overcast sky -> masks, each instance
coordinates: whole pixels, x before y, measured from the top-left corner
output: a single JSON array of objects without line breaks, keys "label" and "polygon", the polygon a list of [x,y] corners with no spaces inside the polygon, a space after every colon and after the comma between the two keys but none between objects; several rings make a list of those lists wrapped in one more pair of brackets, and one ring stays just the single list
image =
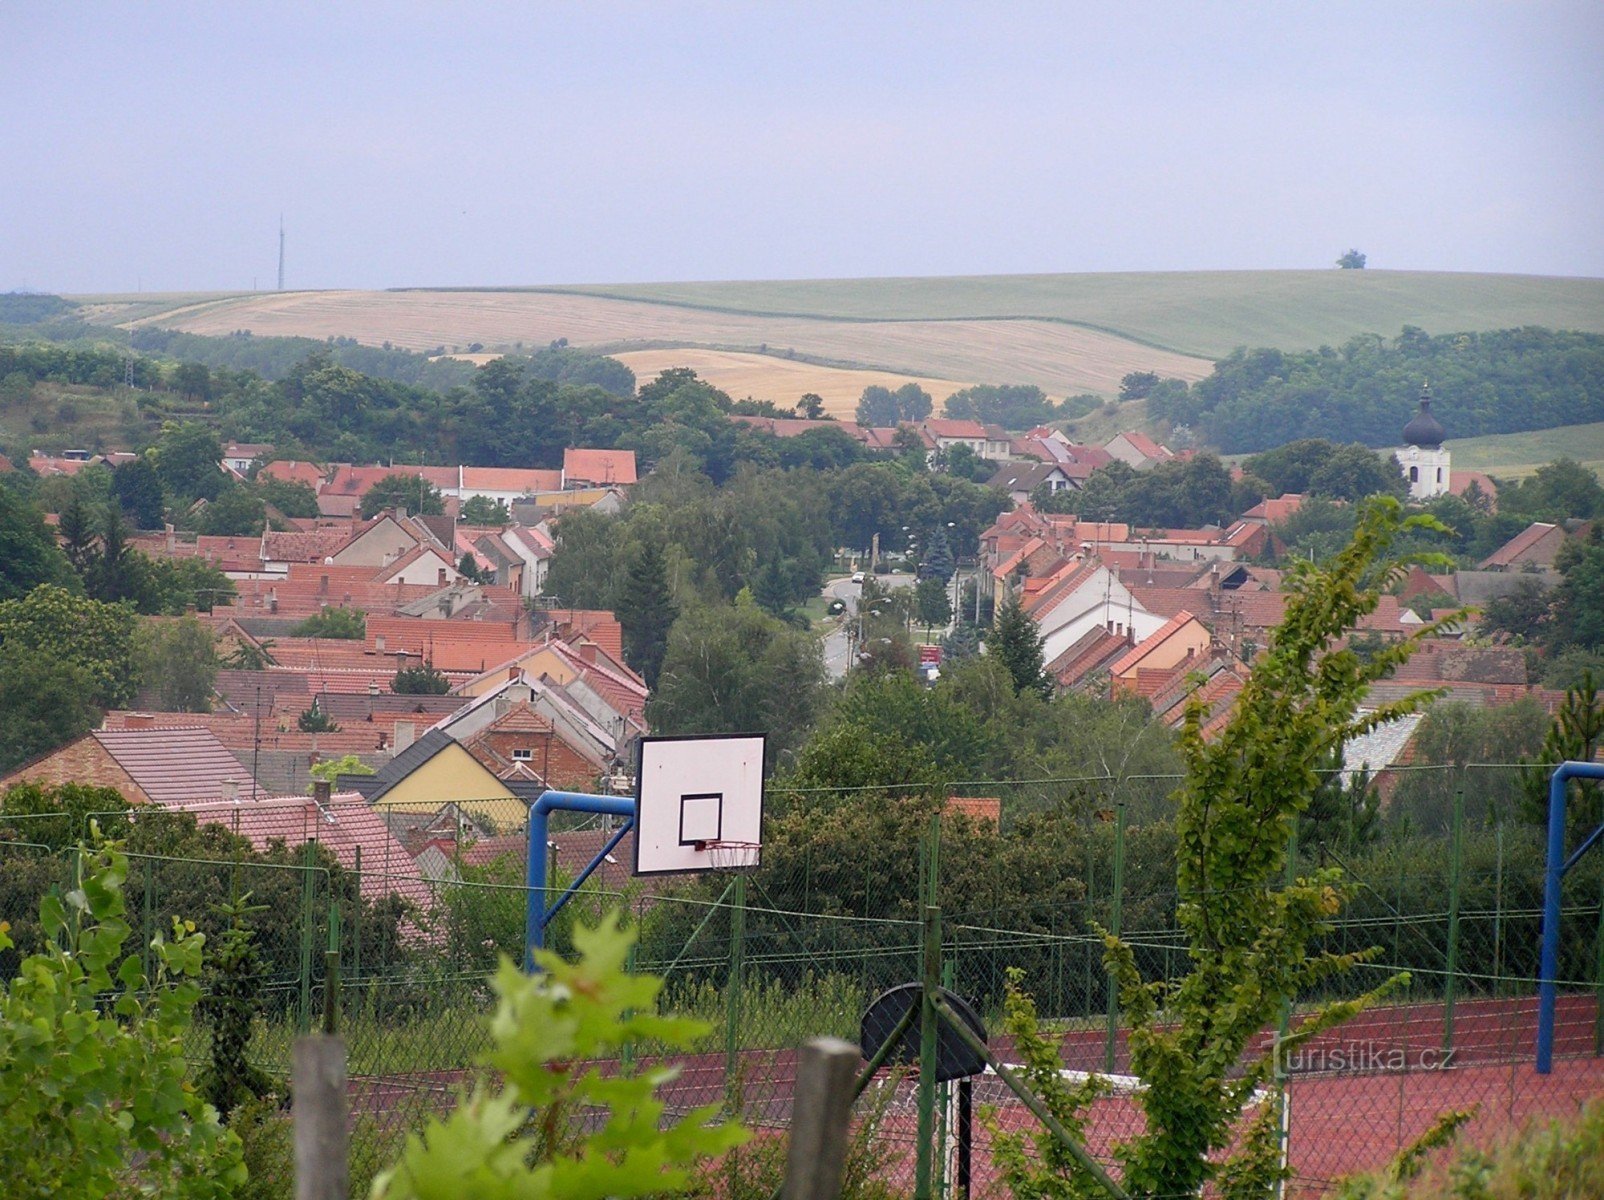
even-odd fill
[{"label": "overcast sky", "polygon": [[288,231],[287,285],[320,288],[847,276],[1322,267],[1353,245],[1376,267],[1604,276],[1604,3],[1129,3],[651,3],[104,3],[4,0],[0,16],[0,287],[75,292],[272,288],[281,211]]}]

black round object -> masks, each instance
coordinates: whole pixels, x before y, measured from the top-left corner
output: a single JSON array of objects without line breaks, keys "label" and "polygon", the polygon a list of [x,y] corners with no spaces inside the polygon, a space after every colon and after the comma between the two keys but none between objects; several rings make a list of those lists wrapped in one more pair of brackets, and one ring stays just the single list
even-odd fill
[{"label": "black round object", "polygon": [[[906,1013],[922,1003],[923,985],[917,981],[886,990],[869,1005],[860,1022],[860,1045],[866,1060],[874,1057]],[[936,1081],[942,1082],[965,1078],[982,1073],[986,1066],[985,1059],[963,1042],[944,1020],[938,1019]],[[921,1021],[917,1014],[886,1058],[886,1062],[901,1065],[917,1065],[920,1059]],[[979,1017],[967,1001],[944,987],[938,990],[939,996],[984,1043],[989,1035]]]},{"label": "black round object", "polygon": [[1404,426],[1403,437],[1405,444],[1425,448],[1435,449],[1442,444],[1446,436],[1446,430],[1430,411],[1431,399],[1429,391],[1423,389],[1418,413]]}]

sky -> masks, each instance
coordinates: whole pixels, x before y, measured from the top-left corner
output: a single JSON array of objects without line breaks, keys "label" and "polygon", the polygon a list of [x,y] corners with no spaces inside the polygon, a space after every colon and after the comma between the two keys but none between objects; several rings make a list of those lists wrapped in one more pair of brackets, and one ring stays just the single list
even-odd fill
[{"label": "sky", "polygon": [[1578,2],[1203,3],[677,2],[468,3],[75,3],[5,0],[0,18],[0,290],[99,292],[272,289],[283,214],[288,288],[515,285],[686,280],[1329,267],[1347,247],[1362,249],[1373,268],[1604,276],[1604,3]]}]

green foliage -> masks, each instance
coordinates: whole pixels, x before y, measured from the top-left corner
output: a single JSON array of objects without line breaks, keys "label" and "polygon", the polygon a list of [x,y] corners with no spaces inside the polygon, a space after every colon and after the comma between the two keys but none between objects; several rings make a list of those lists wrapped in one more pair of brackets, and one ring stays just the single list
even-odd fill
[{"label": "green foliage", "polygon": [[[1253,1090],[1271,1084],[1277,1063],[1266,1053],[1237,1068],[1249,1042],[1299,994],[1373,956],[1313,951],[1343,906],[1345,889],[1340,870],[1323,868],[1289,881],[1287,855],[1297,824],[1320,787],[1318,765],[1352,737],[1421,707],[1430,695],[1419,694],[1360,713],[1369,686],[1410,657],[1412,641],[1384,647],[1367,660],[1332,645],[1376,607],[1383,589],[1401,577],[1407,564],[1388,556],[1402,532],[1430,518],[1404,518],[1398,501],[1382,498],[1363,505],[1353,540],[1324,567],[1298,563],[1285,578],[1291,598],[1270,646],[1245,686],[1226,725],[1209,741],[1201,733],[1210,712],[1200,701],[1189,705],[1180,743],[1187,771],[1176,798],[1178,923],[1187,943],[1190,969],[1180,978],[1150,983],[1141,979],[1132,947],[1105,934],[1106,957],[1130,1031],[1131,1068],[1146,1086],[1137,1098],[1145,1116],[1145,1131],[1115,1147],[1125,1189],[1135,1197],[1195,1195],[1210,1184],[1226,1198],[1267,1196],[1284,1176],[1276,1151],[1278,1124],[1269,1110],[1241,1122]],[[1316,1007],[1280,1044],[1281,1054],[1352,1015],[1406,980],[1396,977],[1356,998]],[[1029,1194],[1087,1194],[1070,1175],[1021,1163]],[[1015,1008],[1009,1029],[1024,1042],[1037,1036],[1033,1015]],[[1067,1095],[1062,1081],[1041,1079],[1072,1110],[1085,1100]]]},{"label": "green foliage", "polygon": [[1555,563],[1562,579],[1554,591],[1551,648],[1558,650],[1574,647],[1589,650],[1604,650],[1604,521],[1595,521],[1585,541],[1572,539],[1562,547]]},{"label": "green foliage", "polygon": [[96,728],[103,714],[94,701],[95,679],[85,667],[42,648],[0,646],[0,712],[7,714],[0,724],[0,773],[49,752]]},{"label": "green foliage", "polygon": [[1017,693],[1033,692],[1047,698],[1052,693],[1053,683],[1043,668],[1043,638],[1033,620],[1023,612],[1017,595],[1010,592],[998,613],[996,623],[986,638],[987,651],[996,657],[1008,671]]},{"label": "green foliage", "polygon": [[444,500],[439,488],[418,473],[399,473],[388,476],[372,486],[362,499],[360,513],[362,519],[370,519],[387,510],[401,508],[414,515],[440,515],[444,513]]},{"label": "green foliage", "polygon": [[315,697],[310,706],[297,717],[297,728],[304,733],[335,733],[341,728],[321,706]]},{"label": "green foliage", "polygon": [[244,918],[264,910],[264,905],[251,906],[248,892],[233,901],[217,905],[217,911],[229,924],[209,958],[203,976],[205,993],[196,1008],[196,1020],[210,1035],[209,1057],[196,1082],[201,1093],[226,1123],[240,1105],[267,1097],[273,1086],[267,1074],[250,1061],[249,1050],[255,1022],[263,1010],[264,965],[257,945],[256,934]]},{"label": "green foliage", "polygon": [[1246,473],[1266,481],[1273,495],[1294,493],[1355,502],[1373,494],[1383,493],[1403,497],[1408,489],[1395,458],[1384,459],[1374,451],[1359,443],[1336,444],[1321,438],[1309,438],[1292,442],[1249,458],[1242,465]]},{"label": "green foliage", "polygon": [[1466,1146],[1448,1160],[1430,1164],[1424,1157],[1446,1142],[1440,1131],[1462,1124],[1472,1114],[1454,1113],[1427,1132],[1432,1144],[1418,1141],[1382,1172],[1345,1179],[1337,1193],[1337,1200],[1565,1200],[1604,1195],[1604,1102],[1593,1098],[1574,1117],[1535,1121],[1494,1147]]},{"label": "green foliage", "polygon": [[309,767],[309,773],[313,779],[334,784],[341,775],[375,775],[375,770],[361,759],[359,755],[352,753],[337,758],[321,760]]},{"label": "green foliage", "polygon": [[767,734],[770,759],[784,749],[797,747],[804,740],[821,704],[824,674],[819,644],[810,634],[797,631],[762,612],[755,604],[739,603],[733,606],[694,608],[680,616],[671,630],[656,691],[648,704],[647,717],[654,730],[676,734],[742,732]]},{"label": "green foliage", "polygon": [[[1532,764],[1536,769],[1526,774],[1526,801],[1524,811],[1527,818],[1546,828],[1549,810],[1549,777],[1554,767],[1565,761],[1593,762],[1604,740],[1604,700],[1595,684],[1592,672],[1588,669],[1577,684],[1567,690],[1564,701],[1556,712],[1539,751]],[[1586,836],[1604,820],[1604,792],[1595,781],[1577,779],[1567,785],[1566,824],[1571,831]]]},{"label": "green foliage", "polygon": [[1561,456],[1518,482],[1501,486],[1498,497],[1500,512],[1516,514],[1528,520],[1555,522],[1570,518],[1585,519],[1604,515],[1604,487],[1594,473],[1572,459]]},{"label": "green foliage", "polygon": [[859,426],[888,427],[905,422],[919,422],[930,416],[934,405],[930,395],[915,383],[910,382],[894,390],[878,385],[870,385],[864,389],[856,409],[856,419]]},{"label": "green foliage", "polygon": [[138,678],[132,649],[136,619],[129,605],[105,604],[46,583],[19,599],[0,602],[0,650],[7,654],[52,656],[83,671],[89,683],[85,699],[101,708],[119,707],[132,696]]},{"label": "green foliage", "polygon": [[460,521],[466,524],[502,528],[510,522],[510,515],[506,504],[499,500],[483,496],[474,496],[464,503],[459,515]]},{"label": "green foliage", "polygon": [[922,578],[916,586],[916,613],[919,623],[927,627],[946,626],[952,617],[952,607],[948,587],[940,578]]},{"label": "green foliage", "polygon": [[694,1049],[709,1030],[706,1025],[656,1013],[661,980],[628,972],[625,962],[633,939],[616,916],[593,929],[575,930],[576,962],[548,952],[539,954],[540,973],[526,974],[505,959],[493,982],[499,1001],[488,1028],[494,1044],[482,1064],[502,1080],[499,1088],[481,1076],[451,1115],[430,1119],[421,1133],[410,1137],[397,1165],[374,1182],[374,1200],[454,1200],[467,1193],[481,1198],[580,1200],[681,1193],[693,1186],[693,1169],[704,1160],[739,1146],[748,1136],[736,1124],[717,1121],[717,1106],[702,1107],[672,1121],[656,1091],[676,1073],[667,1066],[602,1075],[587,1064],[616,1057],[629,1044],[648,1039],[670,1051]]},{"label": "green foliage", "polygon": [[1060,503],[1077,506],[1082,519],[1125,522],[1145,528],[1194,528],[1209,524],[1227,524],[1247,506],[1221,461],[1212,455],[1200,455],[1187,460],[1170,460],[1141,473],[1119,460],[1091,473],[1080,493],[1060,496]]},{"label": "green foliage", "polygon": [[1025,430],[1051,421],[1060,414],[1041,388],[1031,385],[977,385],[954,393],[944,401],[944,413],[951,418],[978,420],[983,423],[1000,425],[1009,430]]},{"label": "green foliage", "polygon": [[113,491],[124,515],[139,529],[153,530],[162,528],[165,508],[165,494],[159,474],[148,457],[142,455],[115,469],[113,476]]},{"label": "green foliage", "polygon": [[315,637],[354,640],[363,640],[366,635],[366,614],[364,610],[354,608],[323,606],[319,613],[300,622],[292,628],[291,637]]},{"label": "green foliage", "polygon": [[209,713],[219,665],[215,638],[211,629],[191,615],[176,620],[148,623],[139,631],[136,650],[142,687],[156,691],[162,711]]},{"label": "green foliage", "polygon": [[1358,250],[1350,248],[1338,257],[1335,265],[1344,270],[1357,270],[1364,269],[1367,264],[1367,256]]},{"label": "green foliage", "polygon": [[222,447],[215,430],[198,422],[187,422],[167,427],[151,452],[157,472],[166,491],[188,503],[197,499],[213,500],[220,494],[228,481],[221,468]]},{"label": "green foliage", "polygon": [[266,526],[267,517],[264,496],[254,488],[238,484],[228,484],[220,489],[217,497],[202,508],[195,517],[195,527],[199,533],[210,536],[233,537],[255,537],[260,535]]},{"label": "green foliage", "polygon": [[391,681],[391,691],[396,694],[421,695],[446,695],[451,687],[449,679],[429,662],[417,666],[400,668]]},{"label": "green foliage", "polygon": [[655,539],[648,538],[639,542],[627,562],[626,572],[614,609],[623,630],[623,650],[626,662],[639,673],[650,689],[656,687],[666,653],[670,632],[680,613],[668,587],[667,566],[660,547]]},{"label": "green foliage", "polygon": [[302,482],[282,479],[271,475],[257,475],[252,486],[265,505],[270,505],[286,517],[299,519],[316,518],[319,514],[316,490]]},{"label": "green foliage", "polygon": [[[79,885],[64,895],[48,894],[38,908],[49,945],[23,961],[0,1001],[0,1150],[6,1161],[6,1191],[13,1198],[142,1194],[223,1199],[245,1178],[238,1140],[219,1124],[217,1112],[188,1085],[184,1046],[197,1000],[204,938],[176,917],[169,937],[158,936],[149,947],[156,972],[147,980],[140,953],[123,954],[130,931],[123,896],[128,860],[112,845],[84,851]],[[0,924],[0,951],[13,943]]]},{"label": "green foliage", "polygon": [[1368,446],[1397,445],[1424,378],[1431,380],[1438,415],[1454,438],[1541,428],[1604,419],[1604,335],[1528,327],[1490,332],[1431,335],[1406,325],[1391,342],[1373,334],[1354,337],[1337,351],[1328,346],[1302,352],[1239,348],[1217,363],[1212,374],[1181,395],[1149,398],[1149,417],[1195,427],[1213,444],[1230,453],[1263,450],[1305,438],[1354,438]]},{"label": "green foliage", "polygon": [[0,487],[0,564],[0,602],[17,599],[44,583],[65,584],[75,581],[71,568],[41,514],[8,488]]}]

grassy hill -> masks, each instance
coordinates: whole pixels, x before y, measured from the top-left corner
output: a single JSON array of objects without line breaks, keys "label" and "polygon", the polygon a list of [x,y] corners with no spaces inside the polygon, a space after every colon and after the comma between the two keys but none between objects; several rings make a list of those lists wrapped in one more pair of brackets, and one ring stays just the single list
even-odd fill
[{"label": "grassy hill", "polygon": [[1242,344],[1293,350],[1338,344],[1359,333],[1394,335],[1406,324],[1441,333],[1535,325],[1604,333],[1604,279],[1396,271],[1332,270],[1088,274],[882,279],[637,284],[559,288],[549,290],[742,313],[859,320],[1031,318],[1083,325],[1180,353],[1217,359]]},{"label": "grassy hill", "polygon": [[1577,460],[1604,478],[1604,422],[1559,427],[1538,431],[1450,440],[1453,468],[1479,470],[1501,478],[1519,478],[1533,473],[1541,466],[1562,457]]}]

